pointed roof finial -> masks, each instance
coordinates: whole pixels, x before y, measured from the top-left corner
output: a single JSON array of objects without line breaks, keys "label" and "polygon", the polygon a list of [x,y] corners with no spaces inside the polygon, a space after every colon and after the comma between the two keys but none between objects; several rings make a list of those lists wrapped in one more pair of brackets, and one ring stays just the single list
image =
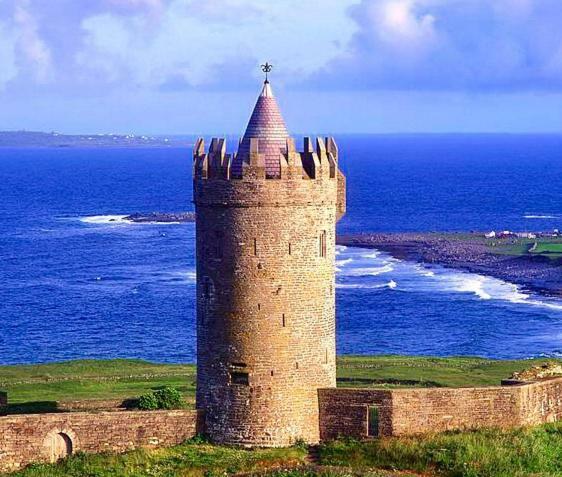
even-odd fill
[{"label": "pointed roof finial", "polygon": [[270,73],[273,67],[273,65],[272,65],[267,62],[266,63],[261,65],[261,68],[262,70],[265,74],[265,79],[264,83],[267,84],[269,83],[268,78],[268,73]]},{"label": "pointed roof finial", "polygon": [[[264,154],[265,160],[266,176],[273,178],[280,176],[280,156],[286,154],[289,135],[267,77],[256,103],[243,137],[239,145],[238,152],[233,160],[231,171],[234,176],[242,176],[243,164],[249,164],[252,143],[252,139],[258,139],[258,154]],[[264,73],[270,73],[271,65],[267,63],[261,66]]]}]

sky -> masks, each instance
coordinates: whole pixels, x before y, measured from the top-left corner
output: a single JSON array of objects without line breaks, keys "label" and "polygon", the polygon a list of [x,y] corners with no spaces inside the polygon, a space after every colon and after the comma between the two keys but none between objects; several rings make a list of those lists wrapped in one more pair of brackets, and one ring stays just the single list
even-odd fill
[{"label": "sky", "polygon": [[67,133],[242,134],[264,77],[258,66],[266,61],[274,65],[270,80],[290,130],[295,133],[382,133],[453,132],[562,133],[562,0],[0,0],[0,130],[37,130]]}]

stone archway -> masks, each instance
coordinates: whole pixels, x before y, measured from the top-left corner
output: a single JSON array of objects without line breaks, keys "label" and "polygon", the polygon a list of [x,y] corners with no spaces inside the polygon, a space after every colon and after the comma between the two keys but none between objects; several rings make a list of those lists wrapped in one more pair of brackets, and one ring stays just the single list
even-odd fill
[{"label": "stone archway", "polygon": [[74,434],[70,431],[63,429],[53,429],[47,436],[44,441],[44,449],[49,462],[54,463],[71,455],[75,449],[75,445]]}]

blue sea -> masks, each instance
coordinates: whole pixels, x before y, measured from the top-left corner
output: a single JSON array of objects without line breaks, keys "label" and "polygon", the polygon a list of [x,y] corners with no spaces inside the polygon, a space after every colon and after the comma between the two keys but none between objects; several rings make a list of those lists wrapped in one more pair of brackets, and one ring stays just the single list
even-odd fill
[{"label": "blue sea", "polygon": [[[191,151],[187,149],[0,149],[0,363],[36,363],[79,358],[142,358],[159,362],[193,362],[195,358],[195,276],[193,224],[128,224],[121,217],[132,212],[175,211],[192,210]],[[348,213],[338,226],[340,232],[382,231],[551,230],[562,226],[562,136],[458,135],[394,135],[385,136],[343,136],[337,137],[348,182]],[[337,337],[339,354],[373,354],[474,355],[498,358],[556,356],[562,353],[562,300],[532,295],[509,283],[492,278],[397,260],[380,251],[337,247]]]}]

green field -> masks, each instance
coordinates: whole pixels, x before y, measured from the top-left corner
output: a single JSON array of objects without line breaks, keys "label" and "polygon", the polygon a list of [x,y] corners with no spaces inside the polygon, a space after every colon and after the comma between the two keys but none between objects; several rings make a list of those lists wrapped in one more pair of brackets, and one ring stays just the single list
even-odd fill
[{"label": "green field", "polygon": [[[281,477],[389,477],[440,476],[485,477],[562,476],[562,424],[553,424],[530,429],[501,430],[484,430],[464,433],[458,432],[407,438],[386,438],[367,442],[345,441],[326,443],[319,448],[317,461],[312,463],[308,457],[308,449],[302,446],[286,449],[264,450],[248,450],[210,445],[198,439],[167,449],[139,450],[121,455],[75,455],[56,465],[34,465],[11,476],[18,477],[206,477],[235,475]],[[0,366],[0,389],[8,391],[12,404],[11,412],[56,410],[56,401],[88,399],[122,399],[136,397],[152,389],[167,385],[180,388],[187,400],[193,403],[195,384],[195,367],[191,365],[173,365],[153,364],[137,360],[114,360],[110,361],[78,361],[31,366]],[[338,358],[338,386],[377,387],[478,386],[496,385],[514,372],[547,362],[543,360],[501,361],[467,357],[436,358],[426,357],[382,356],[371,357],[346,356]]]},{"label": "green field", "polygon": [[122,399],[135,398],[156,388],[167,386],[178,388],[184,395],[187,401],[193,403],[195,394],[195,366],[190,364],[184,365],[154,364],[139,360],[111,360],[105,361],[81,360],[68,362],[36,365],[8,366],[0,366],[0,390],[8,392],[10,406],[9,411],[15,413],[56,411],[56,401],[66,401],[100,399]]},{"label": "green field", "polygon": [[539,254],[551,256],[555,258],[562,257],[562,243],[556,242],[540,242],[533,248],[531,253],[535,254]]},{"label": "green field", "polygon": [[494,253],[517,256],[537,256],[542,255],[554,259],[562,258],[562,239],[550,238],[540,238],[536,239],[490,239],[486,240],[487,244]]},{"label": "green field", "polygon": [[[104,361],[85,360],[68,362],[27,366],[0,366],[0,390],[8,392],[11,413],[56,411],[57,401],[67,401],[97,399],[123,399],[135,398],[151,390],[165,386],[171,386],[180,389],[188,403],[193,405],[195,393],[195,366],[190,364],[182,365],[154,364],[138,360],[118,360]],[[466,357],[441,358],[386,356],[369,357],[353,356],[338,357],[338,387],[373,387],[377,388],[447,386],[457,387],[498,385],[503,378],[509,377],[512,373],[548,360],[500,361]]]}]

